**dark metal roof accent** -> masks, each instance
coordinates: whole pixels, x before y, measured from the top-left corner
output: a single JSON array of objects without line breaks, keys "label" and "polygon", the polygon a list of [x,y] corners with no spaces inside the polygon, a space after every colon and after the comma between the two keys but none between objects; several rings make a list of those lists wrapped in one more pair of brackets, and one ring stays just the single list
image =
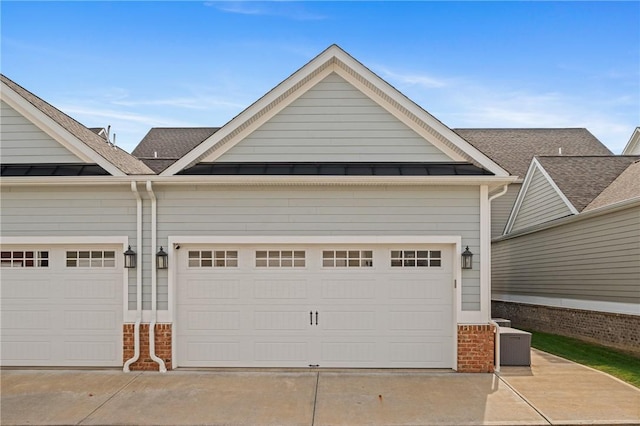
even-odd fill
[{"label": "dark metal roof accent", "polygon": [[386,162],[359,163],[335,162],[283,162],[267,163],[249,162],[247,163],[200,163],[178,173],[180,175],[244,175],[325,176],[441,176],[464,175],[494,175],[491,172],[469,163],[437,163],[415,162],[410,163]]},{"label": "dark metal roof accent", "polygon": [[98,176],[111,175],[97,164],[2,164],[1,169],[0,176],[5,177],[38,176]]}]

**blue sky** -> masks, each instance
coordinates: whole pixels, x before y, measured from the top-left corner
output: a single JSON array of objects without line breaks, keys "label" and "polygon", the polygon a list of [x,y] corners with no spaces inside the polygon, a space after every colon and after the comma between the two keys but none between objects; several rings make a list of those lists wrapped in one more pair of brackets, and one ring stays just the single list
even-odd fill
[{"label": "blue sky", "polygon": [[130,152],[151,127],[221,126],[330,45],[335,43],[450,127],[586,127],[615,153],[620,153],[640,120],[640,2],[197,2],[193,1],[173,2],[21,2],[1,1],[1,69],[4,74],[89,127],[112,127],[118,145]]}]

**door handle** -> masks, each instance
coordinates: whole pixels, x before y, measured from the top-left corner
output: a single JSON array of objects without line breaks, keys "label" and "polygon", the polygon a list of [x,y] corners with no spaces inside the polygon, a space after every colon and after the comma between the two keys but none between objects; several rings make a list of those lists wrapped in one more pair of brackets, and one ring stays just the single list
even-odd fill
[{"label": "door handle", "polygon": [[316,318],[316,325],[318,325],[318,312],[317,310],[315,314]]},{"label": "door handle", "polygon": [[310,325],[313,325],[313,313],[314,312],[310,311]]}]

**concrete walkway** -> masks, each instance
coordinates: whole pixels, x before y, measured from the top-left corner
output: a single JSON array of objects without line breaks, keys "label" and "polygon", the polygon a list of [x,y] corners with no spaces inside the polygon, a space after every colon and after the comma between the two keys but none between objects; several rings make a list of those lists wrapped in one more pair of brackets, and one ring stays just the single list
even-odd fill
[{"label": "concrete walkway", "polygon": [[120,425],[124,424],[147,425],[227,425],[536,425],[559,424],[640,424],[640,390],[599,372],[534,350],[532,354],[533,368],[507,367],[498,375],[419,371],[293,371],[237,370],[175,371],[167,373],[123,373],[112,370],[83,371],[77,370],[2,370],[1,375],[0,420],[1,425],[46,424]]}]

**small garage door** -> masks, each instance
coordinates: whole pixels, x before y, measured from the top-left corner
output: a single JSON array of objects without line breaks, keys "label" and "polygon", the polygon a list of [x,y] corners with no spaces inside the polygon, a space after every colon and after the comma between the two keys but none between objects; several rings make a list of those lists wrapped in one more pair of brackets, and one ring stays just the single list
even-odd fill
[{"label": "small garage door", "polygon": [[360,368],[454,368],[454,343],[452,247],[448,245],[418,246],[225,246],[185,245],[178,250],[177,296],[177,365],[193,367],[305,367],[310,366]]},{"label": "small garage door", "polygon": [[1,257],[2,291],[2,318],[1,355],[3,366],[122,366],[122,332],[123,280],[122,249],[115,246],[92,245],[88,246],[12,246],[2,245]]}]

